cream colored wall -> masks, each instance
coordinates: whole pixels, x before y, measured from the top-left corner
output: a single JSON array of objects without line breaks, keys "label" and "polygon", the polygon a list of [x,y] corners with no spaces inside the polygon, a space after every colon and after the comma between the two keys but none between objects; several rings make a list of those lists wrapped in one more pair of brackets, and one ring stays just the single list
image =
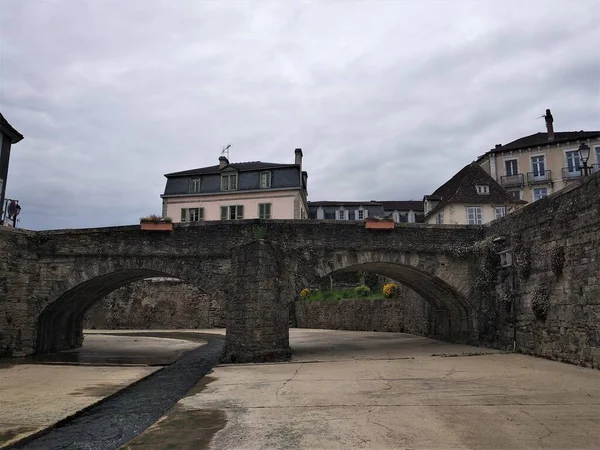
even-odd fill
[{"label": "cream colored wall", "polygon": [[[466,208],[469,207],[478,206],[482,208],[482,218],[484,224],[490,222],[495,219],[495,206],[506,206],[501,204],[496,205],[484,204],[458,204],[453,204],[447,205],[442,209],[444,217],[444,224],[459,225],[464,225],[468,224],[467,219],[467,212]],[[435,224],[438,212],[427,218],[427,224]],[[512,210],[508,207],[507,213]]]},{"label": "cream colored wall", "polygon": [[[271,203],[271,219],[294,219],[297,214],[295,211],[295,199],[301,194],[296,190],[294,191],[266,192],[246,194],[241,193],[223,194],[211,196],[192,196],[168,198],[163,199],[166,204],[166,215],[172,218],[175,223],[181,222],[181,208],[204,208],[204,220],[220,220],[220,206],[244,205],[244,219],[258,218],[258,205],[262,203]],[[304,210],[303,202],[300,202],[300,208]]]},{"label": "cream colored wall", "polygon": [[[563,180],[562,175],[562,169],[567,167],[566,156],[566,151],[577,151],[579,147],[580,143],[573,143],[569,144],[560,144],[549,147],[538,149],[532,149],[496,154],[496,166],[497,180],[500,184],[502,176],[506,175],[505,160],[517,159],[519,172],[523,174],[524,178],[525,184],[521,189],[521,199],[529,202],[533,202],[533,189],[540,187],[547,187],[550,194],[559,190],[569,184],[570,180]],[[527,185],[527,173],[533,171],[531,157],[544,154],[546,163],[546,169],[551,171],[552,179],[552,184],[545,184]],[[588,144],[591,150],[588,165],[596,164],[600,164],[600,160],[596,157],[595,147],[600,147],[600,139],[593,139]],[[490,170],[489,165],[490,161],[489,154],[479,163],[489,174]],[[505,187],[510,190],[517,189],[514,187]]]}]

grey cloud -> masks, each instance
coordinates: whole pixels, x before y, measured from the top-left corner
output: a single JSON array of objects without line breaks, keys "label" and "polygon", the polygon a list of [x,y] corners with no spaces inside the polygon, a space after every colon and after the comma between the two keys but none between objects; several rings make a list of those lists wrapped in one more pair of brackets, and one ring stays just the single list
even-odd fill
[{"label": "grey cloud", "polygon": [[493,145],[543,130],[543,121],[535,119],[548,107],[552,108],[557,129],[600,129],[599,60],[593,57],[600,39],[598,2],[431,2],[330,2],[308,3],[268,2],[167,2],[134,0],[97,2],[39,1],[6,3],[0,25],[0,105],[5,115],[27,138],[14,147],[7,193],[23,203],[22,227],[37,228],[110,225],[136,222],[139,216],[160,211],[165,172],[215,164],[221,146],[232,142],[232,160],[292,161],[294,147],[303,147],[311,199],[420,199]]}]

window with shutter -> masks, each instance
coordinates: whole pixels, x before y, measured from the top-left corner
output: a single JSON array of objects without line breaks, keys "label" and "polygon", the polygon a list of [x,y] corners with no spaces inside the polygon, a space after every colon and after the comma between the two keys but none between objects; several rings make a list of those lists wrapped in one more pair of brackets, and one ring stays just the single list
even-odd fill
[{"label": "window with shutter", "polygon": [[228,207],[224,206],[222,206],[220,207],[221,213],[221,220],[227,220],[228,218]]},{"label": "window with shutter", "polygon": [[325,217],[324,209],[321,207],[320,206],[317,210],[317,219],[324,219]]},{"label": "window with shutter", "polygon": [[262,219],[270,219],[271,217],[271,205],[270,203],[267,203],[263,204],[259,204],[259,218]]},{"label": "window with shutter", "polygon": [[182,208],[181,211],[181,221],[182,223],[187,221],[187,210],[186,208]]}]

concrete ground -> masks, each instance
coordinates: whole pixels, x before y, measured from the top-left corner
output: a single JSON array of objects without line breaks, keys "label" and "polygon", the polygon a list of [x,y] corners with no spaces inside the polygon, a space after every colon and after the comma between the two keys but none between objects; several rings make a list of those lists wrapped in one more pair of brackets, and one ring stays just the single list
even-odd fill
[{"label": "concrete ground", "polygon": [[146,431],[122,447],[130,449],[199,449],[203,448],[226,449],[346,449],[350,448],[399,449],[600,449],[600,371],[560,363],[517,354],[505,354],[480,348],[450,344],[399,333],[348,332],[320,330],[291,330],[291,342],[295,358],[291,363],[234,365],[220,365],[161,419]]},{"label": "concrete ground", "polygon": [[[198,347],[202,342],[191,342],[187,340],[144,337],[112,336],[96,334],[86,336],[83,347],[76,350],[58,353],[45,359],[53,362],[42,364],[16,363],[21,361],[14,360],[0,365],[0,448],[27,436],[38,432],[118,391],[136,381],[147,376],[161,368],[159,364],[169,364],[179,358],[183,352]],[[147,366],[154,363],[155,367]],[[127,364],[118,366],[113,364]]]}]

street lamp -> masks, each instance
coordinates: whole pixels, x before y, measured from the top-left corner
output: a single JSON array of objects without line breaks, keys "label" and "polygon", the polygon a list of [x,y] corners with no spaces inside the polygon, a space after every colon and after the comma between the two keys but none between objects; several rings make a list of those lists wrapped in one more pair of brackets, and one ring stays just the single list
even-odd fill
[{"label": "street lamp", "polygon": [[589,158],[590,153],[590,149],[588,145],[582,142],[578,150],[580,160],[583,167],[583,175],[586,176],[588,175],[588,167],[587,163]]}]

